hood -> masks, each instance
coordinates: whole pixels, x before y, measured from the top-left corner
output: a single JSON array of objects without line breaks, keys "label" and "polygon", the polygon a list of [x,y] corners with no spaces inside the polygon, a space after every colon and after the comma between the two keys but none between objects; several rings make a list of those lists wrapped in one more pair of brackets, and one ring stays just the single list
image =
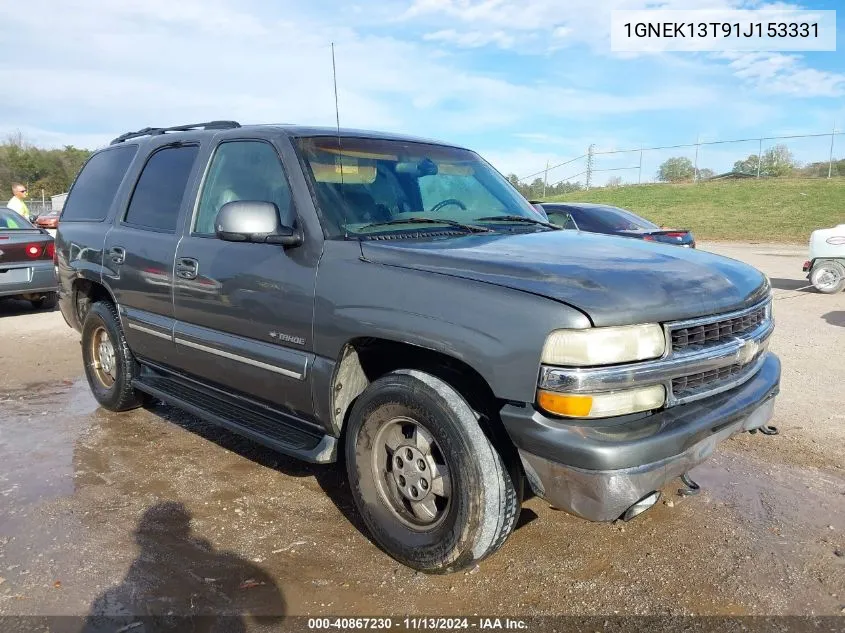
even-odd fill
[{"label": "hood", "polygon": [[761,300],[769,291],[768,281],[761,272],[741,262],[705,252],[620,237],[564,231],[549,231],[523,234],[481,234],[430,240],[373,240],[361,242],[363,257],[371,262],[432,272],[494,284],[542,296],[565,303],[584,312],[596,326],[620,325],[649,322],[662,322],[710,315],[743,308]]}]

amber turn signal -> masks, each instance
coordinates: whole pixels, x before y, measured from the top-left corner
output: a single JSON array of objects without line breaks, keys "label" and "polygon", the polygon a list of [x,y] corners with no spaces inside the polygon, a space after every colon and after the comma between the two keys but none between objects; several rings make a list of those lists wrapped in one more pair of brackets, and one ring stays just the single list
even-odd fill
[{"label": "amber turn signal", "polygon": [[592,408],[593,400],[592,396],[586,395],[578,395],[557,393],[542,390],[538,390],[537,399],[541,408],[550,413],[570,417],[588,417]]}]

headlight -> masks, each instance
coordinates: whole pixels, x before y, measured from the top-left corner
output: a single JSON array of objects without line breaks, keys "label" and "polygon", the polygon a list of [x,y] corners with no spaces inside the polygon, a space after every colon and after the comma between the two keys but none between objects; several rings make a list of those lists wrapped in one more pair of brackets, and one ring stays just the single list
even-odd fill
[{"label": "headlight", "polygon": [[661,357],[665,350],[665,337],[661,326],[654,324],[628,326],[562,330],[553,331],[548,337],[543,348],[542,361],[545,364],[567,366],[597,366],[657,358]]},{"label": "headlight", "polygon": [[567,417],[590,418],[599,418],[617,416],[657,409],[663,406],[665,402],[665,389],[661,384],[647,387],[623,390],[614,392],[591,394],[568,394],[541,390],[537,391],[537,401],[541,408],[550,413]]}]

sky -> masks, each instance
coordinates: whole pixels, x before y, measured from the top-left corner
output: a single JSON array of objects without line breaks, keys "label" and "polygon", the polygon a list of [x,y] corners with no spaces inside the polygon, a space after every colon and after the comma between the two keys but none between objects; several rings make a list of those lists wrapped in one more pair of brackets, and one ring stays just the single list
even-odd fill
[{"label": "sky", "polygon": [[[773,4],[757,0],[313,0],[304,3],[279,0],[29,0],[25,3],[0,0],[0,85],[0,137],[18,133],[38,146],[96,148],[128,130],[224,118],[249,123],[335,124],[331,45],[335,44],[340,125],[347,127],[393,131],[442,140],[473,148],[503,172],[526,176],[585,154],[591,144],[599,151],[810,133],[828,133],[817,139],[764,142],[764,147],[784,141],[802,162],[828,159],[832,128],[845,129],[845,54],[841,52],[787,53],[613,53],[610,46],[610,18],[612,9],[762,8]],[[694,156],[695,148],[644,152],[641,171],[639,153],[595,156],[596,169],[630,168],[596,174],[596,185],[615,174],[627,181],[653,181],[659,162],[672,155]],[[727,172],[736,160],[758,151],[759,141],[700,147],[699,166]],[[550,171],[548,181],[583,178],[584,158]],[[807,0],[782,6],[810,9],[836,9],[842,0]],[[837,38],[845,47],[845,16],[838,16]],[[845,157],[845,136],[838,136],[837,156]]]}]

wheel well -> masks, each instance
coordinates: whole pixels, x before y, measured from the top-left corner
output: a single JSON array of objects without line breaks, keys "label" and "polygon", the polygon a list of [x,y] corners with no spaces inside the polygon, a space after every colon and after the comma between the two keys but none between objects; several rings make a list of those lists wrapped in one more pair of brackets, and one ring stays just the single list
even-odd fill
[{"label": "wheel well", "polygon": [[109,291],[101,284],[85,279],[78,279],[74,281],[72,288],[72,296],[74,300],[75,317],[80,325],[84,322],[85,317],[93,304],[99,301],[115,302]]},{"label": "wheel well", "polygon": [[434,375],[448,383],[458,391],[478,415],[481,428],[511,468],[520,469],[518,454],[499,417],[499,411],[505,402],[498,399],[484,378],[467,363],[443,353],[409,344],[374,338],[362,338],[350,341],[344,348],[332,385],[334,422],[337,429],[342,431],[355,400],[369,384],[381,376],[398,369],[415,369]]}]

